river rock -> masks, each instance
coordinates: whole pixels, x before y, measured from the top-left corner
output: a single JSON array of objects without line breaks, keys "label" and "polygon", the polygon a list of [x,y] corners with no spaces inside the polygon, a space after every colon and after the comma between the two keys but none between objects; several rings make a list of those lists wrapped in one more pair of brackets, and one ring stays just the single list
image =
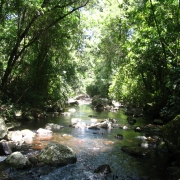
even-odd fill
[{"label": "river rock", "polygon": [[4,150],[4,148],[2,142],[0,142],[0,156],[2,156],[6,154]]},{"label": "river rock", "polygon": [[21,131],[21,132],[23,136],[24,137],[28,136],[33,137],[35,136],[35,133],[32,131],[28,129],[24,129],[22,130]]},{"label": "river rock", "polygon": [[95,168],[94,173],[98,173],[107,174],[112,173],[112,171],[109,165],[107,164],[102,164],[104,165],[100,165],[96,170]]},{"label": "river rock", "polygon": [[40,135],[44,136],[51,135],[53,134],[51,130],[43,129],[44,128],[40,128],[37,130],[37,134]]},{"label": "river rock", "polygon": [[12,167],[16,169],[22,169],[27,168],[32,166],[32,164],[30,162],[22,153],[18,152],[14,152],[5,159],[5,163],[6,163]]},{"label": "river rock", "polygon": [[114,128],[113,127],[112,124],[113,123],[108,121],[110,120],[106,119],[104,121],[96,123],[92,123],[88,128],[89,129],[94,129],[95,131],[95,129],[99,130],[99,128],[110,129]]},{"label": "river rock", "polygon": [[24,142],[28,144],[32,144],[33,140],[33,138],[34,138],[36,134],[32,131],[28,129],[23,129],[25,130],[21,130],[21,131],[23,138]]},{"label": "river rock", "polygon": [[128,127],[123,125],[119,125],[119,128],[124,130],[128,130],[130,128]]},{"label": "river rock", "polygon": [[3,117],[0,116],[0,139],[2,139],[7,136],[7,133],[8,131],[4,120]]},{"label": "river rock", "polygon": [[65,165],[75,163],[77,160],[75,153],[69,147],[56,143],[50,143],[43,149],[37,157],[40,162],[44,162],[45,164],[58,166],[61,165]]},{"label": "river rock", "polygon": [[71,124],[77,123],[83,121],[79,118],[72,118],[71,120]]},{"label": "river rock", "polygon": [[174,155],[179,159],[180,159],[180,115],[177,115],[177,116],[162,128],[162,132],[163,138],[168,148],[173,154]]},{"label": "river rock", "polygon": [[98,126],[92,125],[88,127],[88,129],[95,130],[100,130],[100,128],[96,127]]},{"label": "river rock", "polygon": [[113,123],[117,123],[117,120],[112,118],[107,119],[109,120],[109,122]]},{"label": "river rock", "polygon": [[86,127],[86,123],[84,122],[79,122],[75,123],[69,126],[69,127],[78,128],[82,128],[82,129]]},{"label": "river rock", "polygon": [[8,134],[8,140],[11,141],[15,142],[19,142],[23,143],[24,142],[23,137],[23,135],[21,131],[9,131]]},{"label": "river rock", "polygon": [[143,130],[139,127],[137,127],[133,130],[136,132],[141,132]]},{"label": "river rock", "polygon": [[35,137],[35,139],[44,140],[48,140],[52,139],[53,136],[53,132],[52,131],[47,129],[40,128],[36,131],[37,133]]},{"label": "river rock", "polygon": [[45,129],[53,131],[57,131],[63,128],[64,127],[58,124],[50,123],[48,123],[45,127]]},{"label": "river rock", "polygon": [[9,142],[5,140],[1,140],[3,141],[0,141],[0,155],[8,155],[12,153],[12,150]]}]

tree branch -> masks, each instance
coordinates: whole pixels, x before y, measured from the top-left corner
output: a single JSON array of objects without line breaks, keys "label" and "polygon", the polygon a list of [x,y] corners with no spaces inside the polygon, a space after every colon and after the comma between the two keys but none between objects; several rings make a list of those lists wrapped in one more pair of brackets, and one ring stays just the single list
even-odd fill
[{"label": "tree branch", "polygon": [[[35,23],[36,21],[41,15],[37,10],[37,12],[32,18],[28,25],[26,27],[22,34],[18,35],[15,45],[10,54],[6,70],[2,78],[2,82],[1,83],[2,89],[6,90],[5,89],[5,86],[7,83],[9,76],[11,73],[13,68],[16,63],[16,62],[25,50],[40,38],[43,34],[60,21],[77,10],[85,6],[86,6],[89,1],[90,0],[87,0],[84,4],[80,5],[77,7],[72,9],[72,10],[61,16],[60,16],[51,23],[44,28],[40,29],[36,36],[35,36],[25,45],[20,50],[21,43],[23,40],[28,34],[30,30]],[[55,9],[68,7],[69,8],[77,2],[75,1],[66,4],[62,6],[57,5],[53,8],[50,10],[55,10]],[[42,5],[46,2],[44,1]],[[20,27],[19,31],[21,29]]]}]

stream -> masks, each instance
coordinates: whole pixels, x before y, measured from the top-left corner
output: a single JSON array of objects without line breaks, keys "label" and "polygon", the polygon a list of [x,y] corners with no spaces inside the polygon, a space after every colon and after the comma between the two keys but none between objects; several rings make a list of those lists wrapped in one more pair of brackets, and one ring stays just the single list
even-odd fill
[{"label": "stream", "polygon": [[[122,180],[159,180],[161,179],[166,180],[167,178],[165,163],[166,161],[162,157],[156,156],[149,158],[139,158],[131,156],[121,151],[121,146],[137,146],[142,140],[138,139],[137,136],[144,136],[144,132],[135,132],[133,128],[132,129],[124,130],[119,128],[115,128],[110,130],[106,129],[94,130],[86,128],[75,128],[69,127],[72,118],[78,118],[87,124],[91,124],[92,120],[89,116],[90,115],[96,116],[98,122],[102,121],[103,119],[112,118],[117,120],[117,123],[126,126],[134,126],[128,124],[126,114],[125,116],[122,109],[116,112],[108,112],[106,111],[98,112],[92,109],[90,105],[86,104],[82,104],[74,108],[77,110],[68,116],[61,115],[57,117],[50,116],[45,119],[31,122],[24,122],[19,129],[25,129],[36,130],[39,128],[44,128],[47,123],[53,123],[62,125],[65,127],[54,133],[52,141],[57,142],[70,147],[77,154],[77,162],[63,167],[51,167],[51,172],[46,172],[46,169],[40,168],[29,170],[21,170],[11,172],[12,178],[14,172],[14,176],[19,180],[31,180],[33,179],[52,180],[111,180],[115,179]],[[108,164],[113,172],[105,176],[102,174],[94,173],[94,171],[99,165]],[[149,123],[142,118],[138,118],[135,126],[139,126],[147,124]],[[116,134],[122,134],[123,138],[122,140],[114,138]],[[38,177],[35,175],[32,179],[32,174],[38,173],[40,171],[45,171]]]}]

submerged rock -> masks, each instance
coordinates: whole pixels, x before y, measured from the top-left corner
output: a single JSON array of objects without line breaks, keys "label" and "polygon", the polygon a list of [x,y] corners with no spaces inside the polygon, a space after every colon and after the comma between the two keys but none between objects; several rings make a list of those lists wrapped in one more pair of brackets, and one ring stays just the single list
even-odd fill
[{"label": "submerged rock", "polygon": [[43,129],[44,128],[40,128],[37,130],[37,134],[40,135],[46,135],[44,136],[48,135],[52,135],[53,134],[51,130]]},{"label": "submerged rock", "polygon": [[91,126],[89,127],[88,128],[88,129],[95,130],[99,130],[101,129],[96,126]]},{"label": "submerged rock", "polygon": [[108,174],[112,173],[112,171],[109,165],[107,164],[103,164],[105,165],[100,165],[96,170],[95,168],[94,173],[97,173]]},{"label": "submerged rock", "polygon": [[9,180],[10,179],[8,173],[4,170],[2,171],[0,171],[0,180]]},{"label": "submerged rock", "polygon": [[79,122],[75,123],[71,125],[69,125],[69,127],[78,128],[85,128],[86,126],[87,125],[83,122]]},{"label": "submerged rock", "polygon": [[50,143],[42,150],[41,151],[39,155],[37,156],[38,160],[38,161],[43,162],[46,164],[51,165],[55,165],[55,166],[71,164],[76,162],[77,160],[75,153],[68,147],[65,146],[57,143]]}]

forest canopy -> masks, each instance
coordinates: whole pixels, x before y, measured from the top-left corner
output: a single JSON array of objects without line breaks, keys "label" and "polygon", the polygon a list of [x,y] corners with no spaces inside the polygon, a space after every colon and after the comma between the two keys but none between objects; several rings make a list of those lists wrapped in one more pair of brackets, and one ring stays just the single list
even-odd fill
[{"label": "forest canopy", "polygon": [[159,0],[90,0],[22,0],[15,1],[10,0],[0,0],[0,76],[1,92],[0,90],[1,103],[5,103],[9,102],[16,103],[41,104],[50,100],[55,101],[62,99],[81,93],[87,93],[93,96],[97,95],[103,97],[114,99],[131,106],[142,107],[146,110],[146,113],[151,114],[156,117],[160,116],[168,120],[173,118],[179,113],[180,109],[179,96],[180,98],[180,81],[179,74],[180,70],[179,61],[180,46],[179,42],[180,38],[180,26],[179,21],[180,5],[180,1],[170,0],[163,1]]}]

